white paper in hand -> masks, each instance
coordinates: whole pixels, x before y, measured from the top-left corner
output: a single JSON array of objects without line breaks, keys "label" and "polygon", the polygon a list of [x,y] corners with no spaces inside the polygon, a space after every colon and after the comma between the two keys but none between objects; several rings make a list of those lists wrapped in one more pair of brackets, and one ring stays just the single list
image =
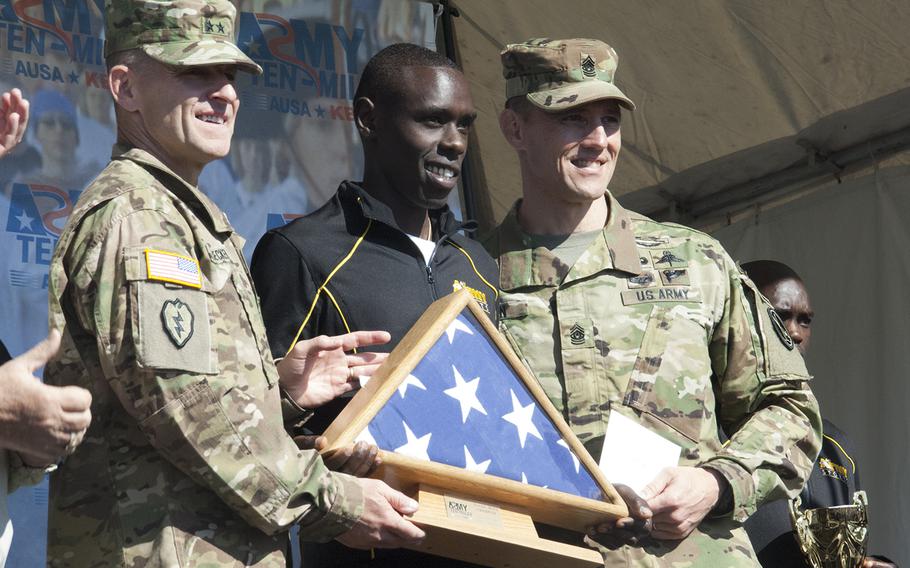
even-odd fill
[{"label": "white paper in hand", "polygon": [[646,485],[655,478],[663,468],[678,466],[681,451],[681,447],[621,414],[614,411],[610,415],[599,466],[611,484],[625,484],[639,494]]}]

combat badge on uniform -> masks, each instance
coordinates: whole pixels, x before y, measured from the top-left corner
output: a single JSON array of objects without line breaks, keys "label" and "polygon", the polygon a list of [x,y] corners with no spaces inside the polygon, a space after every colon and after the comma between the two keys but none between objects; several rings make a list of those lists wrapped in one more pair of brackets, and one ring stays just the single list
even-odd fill
[{"label": "combat badge on uniform", "polygon": [[638,236],[634,238],[637,245],[646,248],[654,248],[658,247],[665,246],[669,243],[669,238],[661,236],[657,237],[646,237]]},{"label": "combat badge on uniform", "polygon": [[689,274],[687,269],[664,269],[660,271],[661,279],[664,285],[671,286],[690,286]]},{"label": "combat badge on uniform", "polygon": [[643,271],[640,275],[628,278],[627,282],[629,289],[646,288],[656,285],[656,279],[654,273],[650,271]]},{"label": "combat badge on uniform", "polygon": [[653,261],[655,267],[663,268],[667,267],[672,268],[684,268],[688,266],[688,262],[684,259],[678,256],[671,250],[660,250],[656,251],[651,251],[651,254]]},{"label": "combat badge on uniform", "polygon": [[194,314],[187,304],[178,299],[165,301],[162,307],[161,313],[161,317],[164,328],[171,340],[178,349],[181,349],[193,335],[194,325]]}]

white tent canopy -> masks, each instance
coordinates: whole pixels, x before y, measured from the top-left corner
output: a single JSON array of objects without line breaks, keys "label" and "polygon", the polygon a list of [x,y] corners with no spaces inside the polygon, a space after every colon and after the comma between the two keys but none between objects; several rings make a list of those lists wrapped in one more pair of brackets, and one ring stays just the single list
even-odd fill
[{"label": "white tent canopy", "polygon": [[908,149],[910,140],[910,5],[882,0],[854,3],[842,1],[784,2],[706,2],[672,3],[650,0],[633,2],[573,1],[554,3],[538,1],[500,2],[465,0],[456,3],[461,17],[454,19],[459,59],[469,77],[480,116],[477,127],[473,172],[481,222],[488,225],[500,218],[520,193],[516,160],[498,130],[496,119],[505,99],[498,54],[505,44],[533,37],[595,37],[609,42],[619,53],[618,83],[639,107],[623,117],[623,152],[611,189],[629,206],[645,214],[694,218],[751,204],[769,191],[784,190],[820,179],[831,180]]}]

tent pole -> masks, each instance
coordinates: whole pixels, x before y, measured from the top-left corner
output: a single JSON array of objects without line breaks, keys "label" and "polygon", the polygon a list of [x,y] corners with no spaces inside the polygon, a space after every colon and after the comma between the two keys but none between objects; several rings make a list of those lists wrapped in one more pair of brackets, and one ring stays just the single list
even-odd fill
[{"label": "tent pole", "polygon": [[[443,50],[443,54],[454,62],[461,70],[461,64],[458,59],[454,33],[454,27],[453,18],[461,16],[458,10],[449,0],[440,0],[435,4],[438,8],[439,19],[441,23]],[[471,173],[471,163],[467,155],[462,163],[460,179],[464,206],[463,219],[474,219],[477,212]],[[467,231],[472,238],[475,231]],[[470,152],[470,145],[467,151]]]}]

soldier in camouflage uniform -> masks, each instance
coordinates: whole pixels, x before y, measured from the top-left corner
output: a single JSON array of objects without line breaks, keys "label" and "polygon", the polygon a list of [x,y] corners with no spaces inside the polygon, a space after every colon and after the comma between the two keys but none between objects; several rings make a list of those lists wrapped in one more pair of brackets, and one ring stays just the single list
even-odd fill
[{"label": "soldier in camouflage uniform", "polygon": [[[665,469],[642,490],[651,512],[643,511],[639,520],[649,517],[654,530],[646,538],[604,525],[589,535],[616,550],[602,548],[606,566],[755,566],[756,558],[741,524],[763,501],[798,494],[809,472],[820,445],[820,416],[803,361],[771,308],[719,244],[707,235],[672,223],[660,223],[622,208],[607,190],[620,148],[620,106],[632,111],[635,105],[612,83],[617,63],[616,51],[600,41],[575,39],[562,41],[536,40],[507,47],[502,54],[508,101],[499,121],[504,134],[519,154],[524,195],[484,244],[501,265],[502,330],[592,455],[599,457],[610,416],[617,412],[682,447],[678,466]],[[731,438],[725,445],[719,440],[718,427]]]},{"label": "soldier in camouflage uniform", "polygon": [[[116,103],[119,141],[111,162],[82,195],[59,240],[50,271],[50,325],[63,331],[62,354],[46,368],[50,383],[83,385],[92,392],[94,419],[82,445],[52,479],[48,558],[51,566],[285,566],[283,531],[296,522],[310,540],[338,539],[351,547],[393,546],[420,541],[423,533],[399,514],[415,511],[416,503],[381,483],[329,472],[315,451],[300,451],[284,430],[279,388],[330,371],[340,362],[344,372],[369,373],[370,357],[344,355],[343,350],[383,339],[368,331],[320,341],[325,350],[292,352],[276,369],[269,350],[258,304],[242,254],[242,241],[219,210],[195,185],[205,163],[227,154],[239,101],[232,82],[236,70],[262,71],[232,43],[236,10],[227,0],[115,1],[107,4],[106,52],[110,89]],[[287,409],[294,409],[285,391]]]}]

